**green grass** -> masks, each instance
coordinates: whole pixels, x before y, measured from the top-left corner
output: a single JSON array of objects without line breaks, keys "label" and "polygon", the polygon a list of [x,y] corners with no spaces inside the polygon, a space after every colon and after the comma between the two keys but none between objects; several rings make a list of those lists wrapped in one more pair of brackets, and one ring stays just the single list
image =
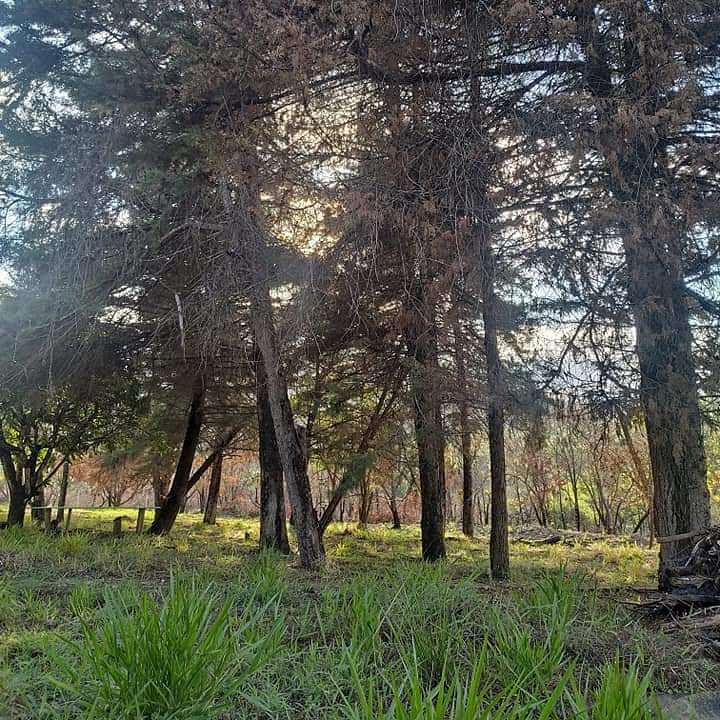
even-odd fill
[{"label": "green grass", "polygon": [[599,542],[577,547],[511,545],[512,577],[507,583],[492,583],[487,576],[487,540],[466,540],[456,529],[449,532],[447,561],[432,566],[420,562],[418,528],[393,531],[380,526],[361,531],[342,525],[331,526],[326,542],[328,561],[322,570],[312,574],[298,568],[294,559],[256,552],[258,527],[255,521],[222,519],[215,528],[201,525],[198,515],[184,515],[170,537],[152,538],[128,532],[118,541],[109,535],[116,510],[73,512],[74,533],[50,537],[33,528],[0,532],[0,688],[2,720],[113,717],[119,720],[216,718],[449,719],[533,718],[590,720],[652,717],[654,690],[693,691],[716,687],[716,670],[685,637],[667,635],[638,621],[619,601],[631,597],[633,586],[653,584],[655,553],[631,544]]}]

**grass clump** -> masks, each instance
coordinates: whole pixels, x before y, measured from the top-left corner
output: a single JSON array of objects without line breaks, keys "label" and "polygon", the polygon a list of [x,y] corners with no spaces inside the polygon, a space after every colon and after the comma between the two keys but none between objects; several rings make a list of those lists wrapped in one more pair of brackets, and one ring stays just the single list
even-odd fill
[{"label": "grass clump", "polygon": [[592,703],[590,711],[583,703],[579,703],[583,718],[590,720],[662,720],[663,716],[656,700],[651,691],[651,677],[649,673],[641,678],[634,662],[626,669],[617,662],[605,666],[600,685],[592,695]]},{"label": "grass clump", "polygon": [[136,603],[129,602],[127,593],[106,592],[102,626],[98,628],[81,616],[82,639],[78,642],[70,642],[72,653],[56,658],[62,674],[58,684],[81,709],[81,717],[88,719],[113,717],[117,720],[192,720],[218,717],[233,699],[241,695],[245,681],[255,670],[272,656],[277,634],[268,635],[270,639],[247,642],[250,627],[256,620],[255,615],[244,618],[242,623],[234,623],[230,612],[231,604],[209,589],[202,589],[192,580],[172,581],[166,596],[160,602],[147,593],[139,594]]},{"label": "grass clump", "polygon": [[[408,633],[410,653],[399,647],[401,660],[399,666],[387,665],[384,673],[369,671],[363,652],[369,636],[378,632],[368,624],[358,639],[354,632],[344,657],[352,676],[352,693],[341,693],[345,720],[591,720],[661,720],[662,716],[652,693],[650,675],[640,678],[635,664],[624,669],[618,660],[600,667],[596,684],[585,683],[583,692],[578,689],[582,676],[575,661],[567,652],[567,643],[577,612],[577,604],[583,581],[579,576],[560,572],[545,575],[523,598],[516,597],[510,606],[487,608],[481,621],[485,634],[481,648],[473,654],[470,663],[457,662],[457,646],[462,640],[457,627],[440,633],[440,637],[449,641],[438,649],[444,655],[439,673],[428,673],[426,650],[422,644],[423,632]],[[467,618],[462,618],[460,629],[466,625]],[[417,652],[418,639],[423,652]]]}]

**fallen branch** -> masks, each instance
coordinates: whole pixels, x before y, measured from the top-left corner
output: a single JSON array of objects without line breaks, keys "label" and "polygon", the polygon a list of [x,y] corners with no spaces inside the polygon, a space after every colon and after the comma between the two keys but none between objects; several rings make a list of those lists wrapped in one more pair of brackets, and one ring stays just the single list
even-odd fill
[{"label": "fallen branch", "polygon": [[692,539],[700,535],[711,532],[713,528],[702,528],[680,534],[657,538],[657,543],[666,544]]}]

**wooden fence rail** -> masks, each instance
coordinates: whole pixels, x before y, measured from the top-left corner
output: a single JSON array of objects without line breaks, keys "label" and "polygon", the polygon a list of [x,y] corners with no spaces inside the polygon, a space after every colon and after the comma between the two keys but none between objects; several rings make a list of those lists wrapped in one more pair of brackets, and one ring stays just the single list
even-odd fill
[{"label": "wooden fence rail", "polygon": [[[34,507],[31,509],[42,513],[42,523],[47,533],[49,533],[56,529],[66,532],[70,529],[71,520],[73,509],[78,510],[95,510],[102,509],[95,506],[69,506],[44,506]],[[129,511],[136,510],[137,514],[135,531],[138,535],[143,532],[145,520],[146,511],[160,509],[156,506],[145,506],[136,508],[128,507],[117,508]],[[120,537],[122,533],[122,521],[124,516],[120,515],[113,518],[113,537]],[[54,509],[59,511],[63,510],[63,517],[62,527],[58,527],[60,523],[56,520],[54,525],[52,518],[52,512]]]}]

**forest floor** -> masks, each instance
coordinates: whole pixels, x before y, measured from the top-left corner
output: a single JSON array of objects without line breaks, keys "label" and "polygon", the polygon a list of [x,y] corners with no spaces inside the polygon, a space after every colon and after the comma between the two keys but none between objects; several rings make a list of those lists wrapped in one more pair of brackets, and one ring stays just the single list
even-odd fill
[{"label": "forest floor", "polygon": [[[449,560],[432,566],[419,562],[419,530],[413,526],[396,532],[377,525],[366,530],[333,524],[326,535],[327,563],[317,574],[300,570],[292,559],[257,553],[258,524],[253,520],[220,519],[217,526],[203,526],[198,515],[183,515],[170,537],[152,538],[128,531],[118,540],[111,536],[112,520],[123,510],[74,511],[72,532],[51,537],[35,529],[0,531],[0,719],[108,717],[111,707],[113,719],[274,718],[549,718],[653,717],[649,708],[636,715],[612,714],[613,702],[647,704],[653,692],[686,693],[720,689],[718,664],[704,656],[701,642],[681,628],[639,617],[629,603],[654,582],[657,552],[620,539],[542,545],[511,543],[512,577],[507,583],[489,581],[486,537],[469,540],[452,528],[448,534]],[[469,709],[467,693],[482,698],[483,711]],[[134,513],[128,511],[128,526],[134,526]]]}]

